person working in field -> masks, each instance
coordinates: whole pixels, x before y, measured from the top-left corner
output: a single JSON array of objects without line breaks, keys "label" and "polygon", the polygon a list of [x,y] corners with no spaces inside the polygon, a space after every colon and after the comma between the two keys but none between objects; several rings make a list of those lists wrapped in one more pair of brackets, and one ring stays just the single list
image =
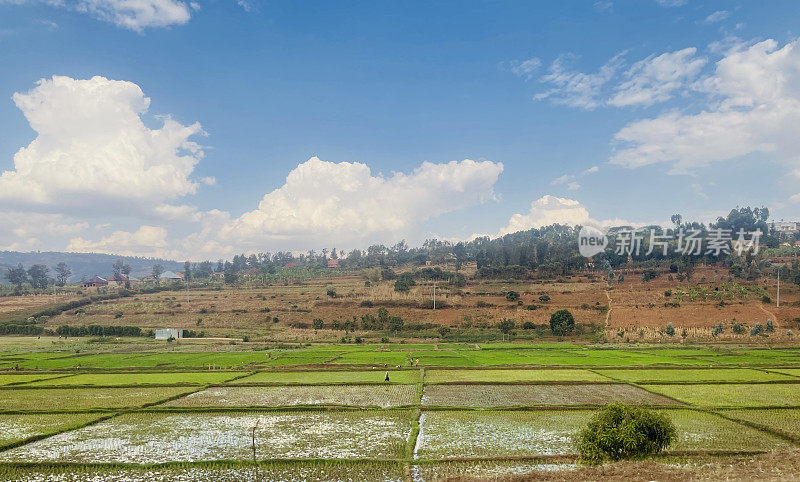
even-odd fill
[{"label": "person working in field", "polygon": [[389,373],[387,370],[385,376],[385,381],[388,382],[390,381],[389,377]]}]

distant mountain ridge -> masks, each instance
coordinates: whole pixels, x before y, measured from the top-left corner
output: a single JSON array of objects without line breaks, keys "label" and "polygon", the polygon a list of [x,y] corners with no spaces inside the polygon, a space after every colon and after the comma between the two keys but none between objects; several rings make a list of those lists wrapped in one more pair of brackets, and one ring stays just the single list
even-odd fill
[{"label": "distant mountain ridge", "polygon": [[164,259],[111,255],[95,253],[43,252],[28,252],[0,251],[0,283],[7,283],[5,276],[8,267],[16,266],[21,262],[26,269],[35,264],[44,264],[50,268],[50,276],[54,276],[54,267],[61,262],[65,262],[73,272],[69,282],[75,282],[97,275],[104,277],[112,276],[112,266],[118,259],[131,266],[131,275],[138,278],[150,276],[154,264],[161,264],[165,270],[178,271],[183,270],[183,263]]}]

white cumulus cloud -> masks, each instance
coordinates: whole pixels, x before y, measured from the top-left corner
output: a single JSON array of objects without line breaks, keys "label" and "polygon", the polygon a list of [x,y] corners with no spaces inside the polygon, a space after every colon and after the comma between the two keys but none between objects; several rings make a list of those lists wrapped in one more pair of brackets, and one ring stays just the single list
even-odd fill
[{"label": "white cumulus cloud", "polygon": [[671,165],[671,173],[686,173],[703,166],[755,153],[767,153],[773,159],[795,168],[800,164],[800,141],[796,127],[800,122],[800,41],[795,40],[781,47],[773,39],[736,47],[717,62],[715,72],[694,86],[709,97],[706,107],[695,114],[672,111],[654,117],[631,122],[614,135],[618,146],[610,159],[612,163],[633,168],[650,164],[665,163]]},{"label": "white cumulus cloud", "polygon": [[517,213],[513,214],[506,225],[498,232],[497,236],[502,236],[516,232],[557,224],[566,225],[589,225],[600,228],[629,225],[635,226],[644,225],[644,223],[634,223],[621,219],[596,220],[590,217],[588,209],[577,200],[549,195],[545,195],[531,203],[530,210],[525,214]]},{"label": "white cumulus cloud", "polygon": [[156,129],[147,128],[141,117],[149,108],[150,100],[135,83],[112,80],[97,76],[87,80],[55,76],[50,79],[42,79],[30,92],[14,94],[13,101],[23,113],[37,135],[29,145],[20,149],[14,156],[14,169],[0,173],[0,201],[11,204],[67,207],[120,205],[138,209],[159,204],[166,200],[196,192],[198,184],[189,178],[196,164],[203,156],[202,147],[189,139],[202,132],[199,124],[183,125],[168,117],[161,118],[162,126]]},{"label": "white cumulus cloud", "polygon": [[71,239],[67,247],[67,251],[76,252],[88,252],[114,254],[130,256],[153,256],[179,259],[180,251],[170,249],[171,244],[167,239],[168,233],[164,227],[143,225],[137,230],[133,232],[118,230],[102,238],[98,241],[93,241],[78,237]]},{"label": "white cumulus cloud", "polygon": [[494,198],[493,187],[504,166],[499,162],[465,160],[439,164],[425,162],[409,174],[397,172],[390,176],[374,175],[366,164],[355,162],[327,162],[313,157],[299,165],[289,173],[283,186],[265,195],[257,208],[223,225],[218,233],[222,243],[240,246],[257,246],[273,240],[293,240],[297,243],[355,242],[379,235],[406,236],[422,223],[445,213],[481,203]]}]

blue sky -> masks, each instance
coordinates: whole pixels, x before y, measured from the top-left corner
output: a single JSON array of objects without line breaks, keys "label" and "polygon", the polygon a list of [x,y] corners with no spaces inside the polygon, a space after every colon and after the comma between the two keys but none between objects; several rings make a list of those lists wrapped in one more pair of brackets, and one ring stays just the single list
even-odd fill
[{"label": "blue sky", "polygon": [[[768,205],[778,218],[795,218],[800,204],[800,154],[790,126],[800,115],[793,80],[800,68],[796,26],[800,5],[792,1],[757,2],[676,0],[521,2],[264,2],[148,0],[150,10],[134,11],[127,0],[76,0],[65,5],[47,0],[0,0],[0,172],[0,220],[12,228],[0,236],[0,249],[51,249],[200,258],[226,256],[239,251],[365,246],[372,242],[420,241],[429,235],[462,240],[474,234],[498,234],[548,223],[667,222],[672,212],[707,220],[737,205]],[[194,146],[180,145],[146,139],[162,130]],[[98,109],[85,108],[99,95],[106,96]],[[290,173],[304,165],[294,182],[286,181]],[[130,108],[149,98],[147,109]],[[103,155],[87,164],[86,153]],[[177,125],[165,129],[164,115]],[[124,180],[108,181],[124,170]]]}]

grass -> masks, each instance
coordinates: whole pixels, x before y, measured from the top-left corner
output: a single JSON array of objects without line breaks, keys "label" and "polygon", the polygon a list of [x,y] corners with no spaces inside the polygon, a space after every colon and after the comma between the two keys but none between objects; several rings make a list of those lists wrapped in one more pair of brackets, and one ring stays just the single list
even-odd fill
[{"label": "grass", "polygon": [[420,434],[417,443],[416,459],[432,459],[467,457],[503,457],[549,455],[575,453],[572,436],[591,418],[592,412],[585,410],[571,410],[569,411],[491,411],[485,412],[463,411],[429,411],[422,413]]},{"label": "grass", "polygon": [[[0,373],[0,447],[48,435],[0,453],[0,479],[71,480],[118,478],[207,480],[292,479],[405,480],[407,464],[412,478],[463,477],[507,477],[519,472],[562,470],[572,459],[535,460],[530,457],[574,454],[573,437],[593,413],[592,407],[611,402],[645,403],[668,415],[678,427],[679,438],[668,450],[699,454],[709,451],[747,452],[789,448],[788,437],[800,441],[800,408],[775,409],[771,406],[800,407],[800,384],[782,383],[800,379],[800,369],[785,368],[800,359],[795,349],[592,347],[560,343],[426,344],[264,346],[171,344],[158,350],[148,343],[97,346],[72,340],[68,345],[36,345],[33,352],[23,352],[13,343],[0,356],[0,366],[49,369],[55,372]],[[252,463],[252,428],[256,429],[257,459],[303,459],[295,461]],[[170,464],[150,467],[85,466],[65,464]],[[680,406],[677,400],[703,407],[702,411]],[[95,424],[89,423],[110,412],[116,416]],[[413,358],[421,368],[408,368]],[[517,456],[525,460],[493,460]],[[383,382],[388,370],[391,382]]]},{"label": "grass", "polygon": [[[0,453],[0,462],[33,462],[124,463],[153,464],[173,461],[252,460],[252,428],[256,427],[256,459],[288,458],[299,459],[347,459],[370,458],[387,460],[403,456],[410,427],[409,413],[404,411],[386,412],[275,412],[267,413],[245,412],[175,414],[157,413],[130,413],[77,430],[60,434]],[[336,442],[331,444],[333,433]]]},{"label": "grass", "polygon": [[609,379],[588,370],[576,369],[485,369],[481,370],[427,370],[425,376],[426,383],[488,382],[503,383],[528,382],[581,381],[609,381]]},{"label": "grass", "polygon": [[689,385],[645,385],[648,390],[668,396],[693,405],[712,407],[741,407],[800,406],[800,387],[796,384],[693,384]]},{"label": "grass", "polygon": [[0,374],[0,385],[4,386],[8,385],[24,383],[40,380],[63,376],[64,375],[52,374]]},{"label": "grass", "polygon": [[744,421],[763,427],[791,438],[800,441],[800,410],[796,409],[746,409],[742,410],[726,410],[721,413],[725,416]]},{"label": "grass", "polygon": [[690,410],[661,410],[660,412],[668,416],[676,426],[678,437],[667,450],[677,451],[765,451],[790,448],[791,444],[767,433],[753,428],[747,427],[714,414]]},{"label": "grass", "polygon": [[767,382],[787,380],[795,380],[791,376],[752,369],[652,369],[640,370],[621,369],[617,370],[599,370],[598,372],[608,377],[622,381],[635,383],[684,382]]},{"label": "grass", "polygon": [[57,432],[87,423],[104,415],[95,413],[77,414],[6,414],[0,415],[0,447],[20,442],[27,439]]},{"label": "grass", "polygon": [[429,385],[424,388],[423,405],[457,407],[503,407],[526,406],[579,405],[602,405],[608,403],[641,403],[655,405],[675,405],[674,401],[634,386],[622,384],[550,385],[504,385]]},{"label": "grass", "polygon": [[77,411],[86,410],[135,408],[150,403],[156,402],[188,392],[188,388],[157,387],[159,388],[61,388],[57,389],[41,388],[19,389],[6,389],[0,390],[0,410],[5,411]]},{"label": "grass", "polygon": [[414,385],[344,386],[317,386],[231,387],[214,387],[168,402],[167,407],[279,407],[301,405],[336,405],[364,407],[379,407],[384,408],[414,404],[416,392]]},{"label": "grass", "polygon": [[62,465],[38,466],[0,465],[0,479],[30,482],[54,481],[65,482],[77,482],[89,480],[141,481],[162,480],[213,482],[234,482],[246,480],[312,480],[316,481],[335,480],[379,480],[400,482],[404,480],[405,470],[402,464],[395,462],[369,461],[324,460],[320,461],[271,461],[255,463],[233,463],[179,464],[170,466],[148,467],[109,467]]},{"label": "grass", "polygon": [[[231,384],[268,384],[285,385],[298,384],[302,385],[325,384],[384,384],[386,371],[379,369],[366,371],[283,371],[261,372],[236,380]],[[420,382],[420,372],[416,370],[393,370],[389,370],[390,383],[403,384],[413,384]]]},{"label": "grass", "polygon": [[212,372],[208,373],[200,372],[166,372],[164,373],[104,373],[80,374],[54,379],[48,379],[26,384],[26,386],[119,386],[142,385],[200,385],[221,383],[241,375],[241,373],[227,372]]}]

